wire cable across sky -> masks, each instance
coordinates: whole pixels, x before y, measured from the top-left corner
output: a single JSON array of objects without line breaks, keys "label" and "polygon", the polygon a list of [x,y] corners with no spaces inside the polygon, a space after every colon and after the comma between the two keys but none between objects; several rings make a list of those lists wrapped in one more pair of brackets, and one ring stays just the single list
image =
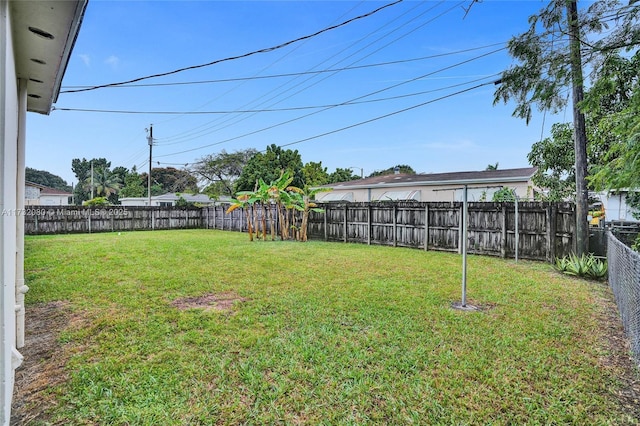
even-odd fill
[{"label": "wire cable across sky", "polygon": [[186,71],[207,67],[225,62],[249,57],[258,54],[271,52],[285,47],[298,42],[313,38],[322,34],[339,28],[361,19],[369,17],[387,8],[400,4],[404,0],[397,0],[377,8],[369,12],[347,20],[335,25],[330,26],[316,32],[282,43],[278,45],[249,52],[239,55],[216,60],[202,64],[189,66],[166,72],[154,74],[125,81],[100,85],[79,89],[62,91],[59,93],[73,93],[90,91],[104,88],[129,84],[154,78],[162,77],[180,73]]}]

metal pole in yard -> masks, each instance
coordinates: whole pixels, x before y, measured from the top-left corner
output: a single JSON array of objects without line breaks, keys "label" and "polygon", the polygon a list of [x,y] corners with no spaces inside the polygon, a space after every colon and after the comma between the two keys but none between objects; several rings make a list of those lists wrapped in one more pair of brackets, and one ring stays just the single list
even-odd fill
[{"label": "metal pole in yard", "polygon": [[464,185],[463,194],[463,211],[461,220],[462,222],[462,236],[461,240],[462,260],[462,300],[461,305],[464,309],[466,306],[466,297],[467,275],[467,207],[467,189],[468,189],[467,185]]},{"label": "metal pole in yard", "polygon": [[147,187],[148,185],[148,206],[151,207],[151,199],[152,193],[151,195],[152,169],[152,158],[153,136],[153,125],[151,124],[148,130],[149,135],[147,139],[148,139],[149,151],[149,169]]},{"label": "metal pole in yard", "polygon": [[518,197],[519,196],[515,195],[515,261],[517,264],[518,260],[519,238],[519,231],[518,210]]}]

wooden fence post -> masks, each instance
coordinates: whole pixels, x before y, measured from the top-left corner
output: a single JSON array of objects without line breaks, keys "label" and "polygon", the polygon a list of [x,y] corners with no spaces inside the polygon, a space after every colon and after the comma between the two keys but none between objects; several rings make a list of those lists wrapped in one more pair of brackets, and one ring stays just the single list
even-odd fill
[{"label": "wooden fence post", "polygon": [[344,223],[343,227],[344,233],[344,242],[347,243],[348,241],[348,234],[347,236],[348,228],[348,224],[347,219],[348,207],[346,203],[344,206]]},{"label": "wooden fence post", "polygon": [[557,205],[553,203],[548,206],[547,210],[548,222],[547,226],[548,230],[548,261],[553,262],[556,256],[555,252],[556,244],[555,244],[557,229]]},{"label": "wooden fence post", "polygon": [[367,244],[371,246],[371,237],[372,219],[372,211],[371,206],[372,205],[368,204],[367,227]]},{"label": "wooden fence post", "polygon": [[507,255],[507,222],[508,224],[507,217],[507,210],[506,205],[503,201],[502,206],[502,223],[501,228],[502,226],[501,233],[501,257],[506,259]]},{"label": "wooden fence post", "polygon": [[429,231],[429,207],[428,203],[426,204],[425,205],[425,214],[424,241],[424,250],[428,252]]},{"label": "wooden fence post", "polygon": [[324,228],[324,240],[327,241],[328,241],[328,231],[327,226],[328,228],[328,222],[327,218],[330,205],[328,203],[326,209],[325,207],[325,212],[323,220]]},{"label": "wooden fence post", "polygon": [[394,202],[392,211],[393,217],[393,246],[397,248],[397,206]]}]

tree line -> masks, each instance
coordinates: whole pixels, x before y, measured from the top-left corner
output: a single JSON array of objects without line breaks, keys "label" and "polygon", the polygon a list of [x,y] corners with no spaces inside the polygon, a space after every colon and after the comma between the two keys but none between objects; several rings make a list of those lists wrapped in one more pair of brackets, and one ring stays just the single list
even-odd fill
[{"label": "tree line", "polygon": [[[284,149],[273,144],[261,152],[252,148],[230,152],[223,150],[218,153],[206,155],[188,167],[181,169],[170,167],[151,168],[151,196],[169,193],[204,193],[215,199],[225,198],[231,199],[240,191],[256,191],[261,181],[274,182],[281,178],[284,171],[291,180],[291,186],[302,189],[362,178],[351,168],[337,168],[332,173],[319,162],[311,162],[303,163],[300,153],[296,150]],[[74,158],[71,162],[71,169],[75,176],[77,182],[73,187],[60,177],[46,171],[27,168],[25,180],[54,188],[72,192],[74,204],[95,203],[119,204],[121,198],[136,197],[148,197],[148,172],[139,173],[135,167],[129,169],[122,166],[112,167],[111,162],[105,158]],[[369,176],[393,173],[395,168],[399,168],[403,173],[416,173],[411,167],[406,165],[398,165],[387,169],[373,172]]]}]

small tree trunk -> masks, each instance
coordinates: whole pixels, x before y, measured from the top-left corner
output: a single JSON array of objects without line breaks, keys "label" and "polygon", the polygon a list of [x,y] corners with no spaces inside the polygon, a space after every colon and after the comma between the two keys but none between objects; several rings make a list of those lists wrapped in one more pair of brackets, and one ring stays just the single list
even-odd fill
[{"label": "small tree trunk", "polygon": [[251,208],[253,211],[253,220],[254,226],[256,233],[256,238],[260,239],[260,223],[258,220],[258,209],[254,208],[256,207],[251,207]]},{"label": "small tree trunk", "polygon": [[266,241],[267,232],[266,229],[266,209],[263,203],[261,203],[262,216],[261,220],[262,228],[262,233],[263,241]]},{"label": "small tree trunk", "polygon": [[283,206],[281,202],[278,202],[277,206],[277,210],[279,219],[280,229],[280,235],[282,240],[286,240],[286,233],[285,222],[284,217]]},{"label": "small tree trunk", "polygon": [[268,217],[268,218],[270,222],[270,227],[271,241],[275,241],[275,224],[273,211],[272,206],[270,203],[267,207]]},{"label": "small tree trunk", "polygon": [[249,210],[249,206],[246,206],[245,208],[245,212],[247,220],[248,233],[249,235],[250,241],[252,241],[254,240],[253,235],[253,230],[252,226],[251,215]]},{"label": "small tree trunk", "polygon": [[308,208],[306,208],[303,212],[302,222],[300,228],[301,241],[306,242],[307,240],[307,228],[309,212]]}]

